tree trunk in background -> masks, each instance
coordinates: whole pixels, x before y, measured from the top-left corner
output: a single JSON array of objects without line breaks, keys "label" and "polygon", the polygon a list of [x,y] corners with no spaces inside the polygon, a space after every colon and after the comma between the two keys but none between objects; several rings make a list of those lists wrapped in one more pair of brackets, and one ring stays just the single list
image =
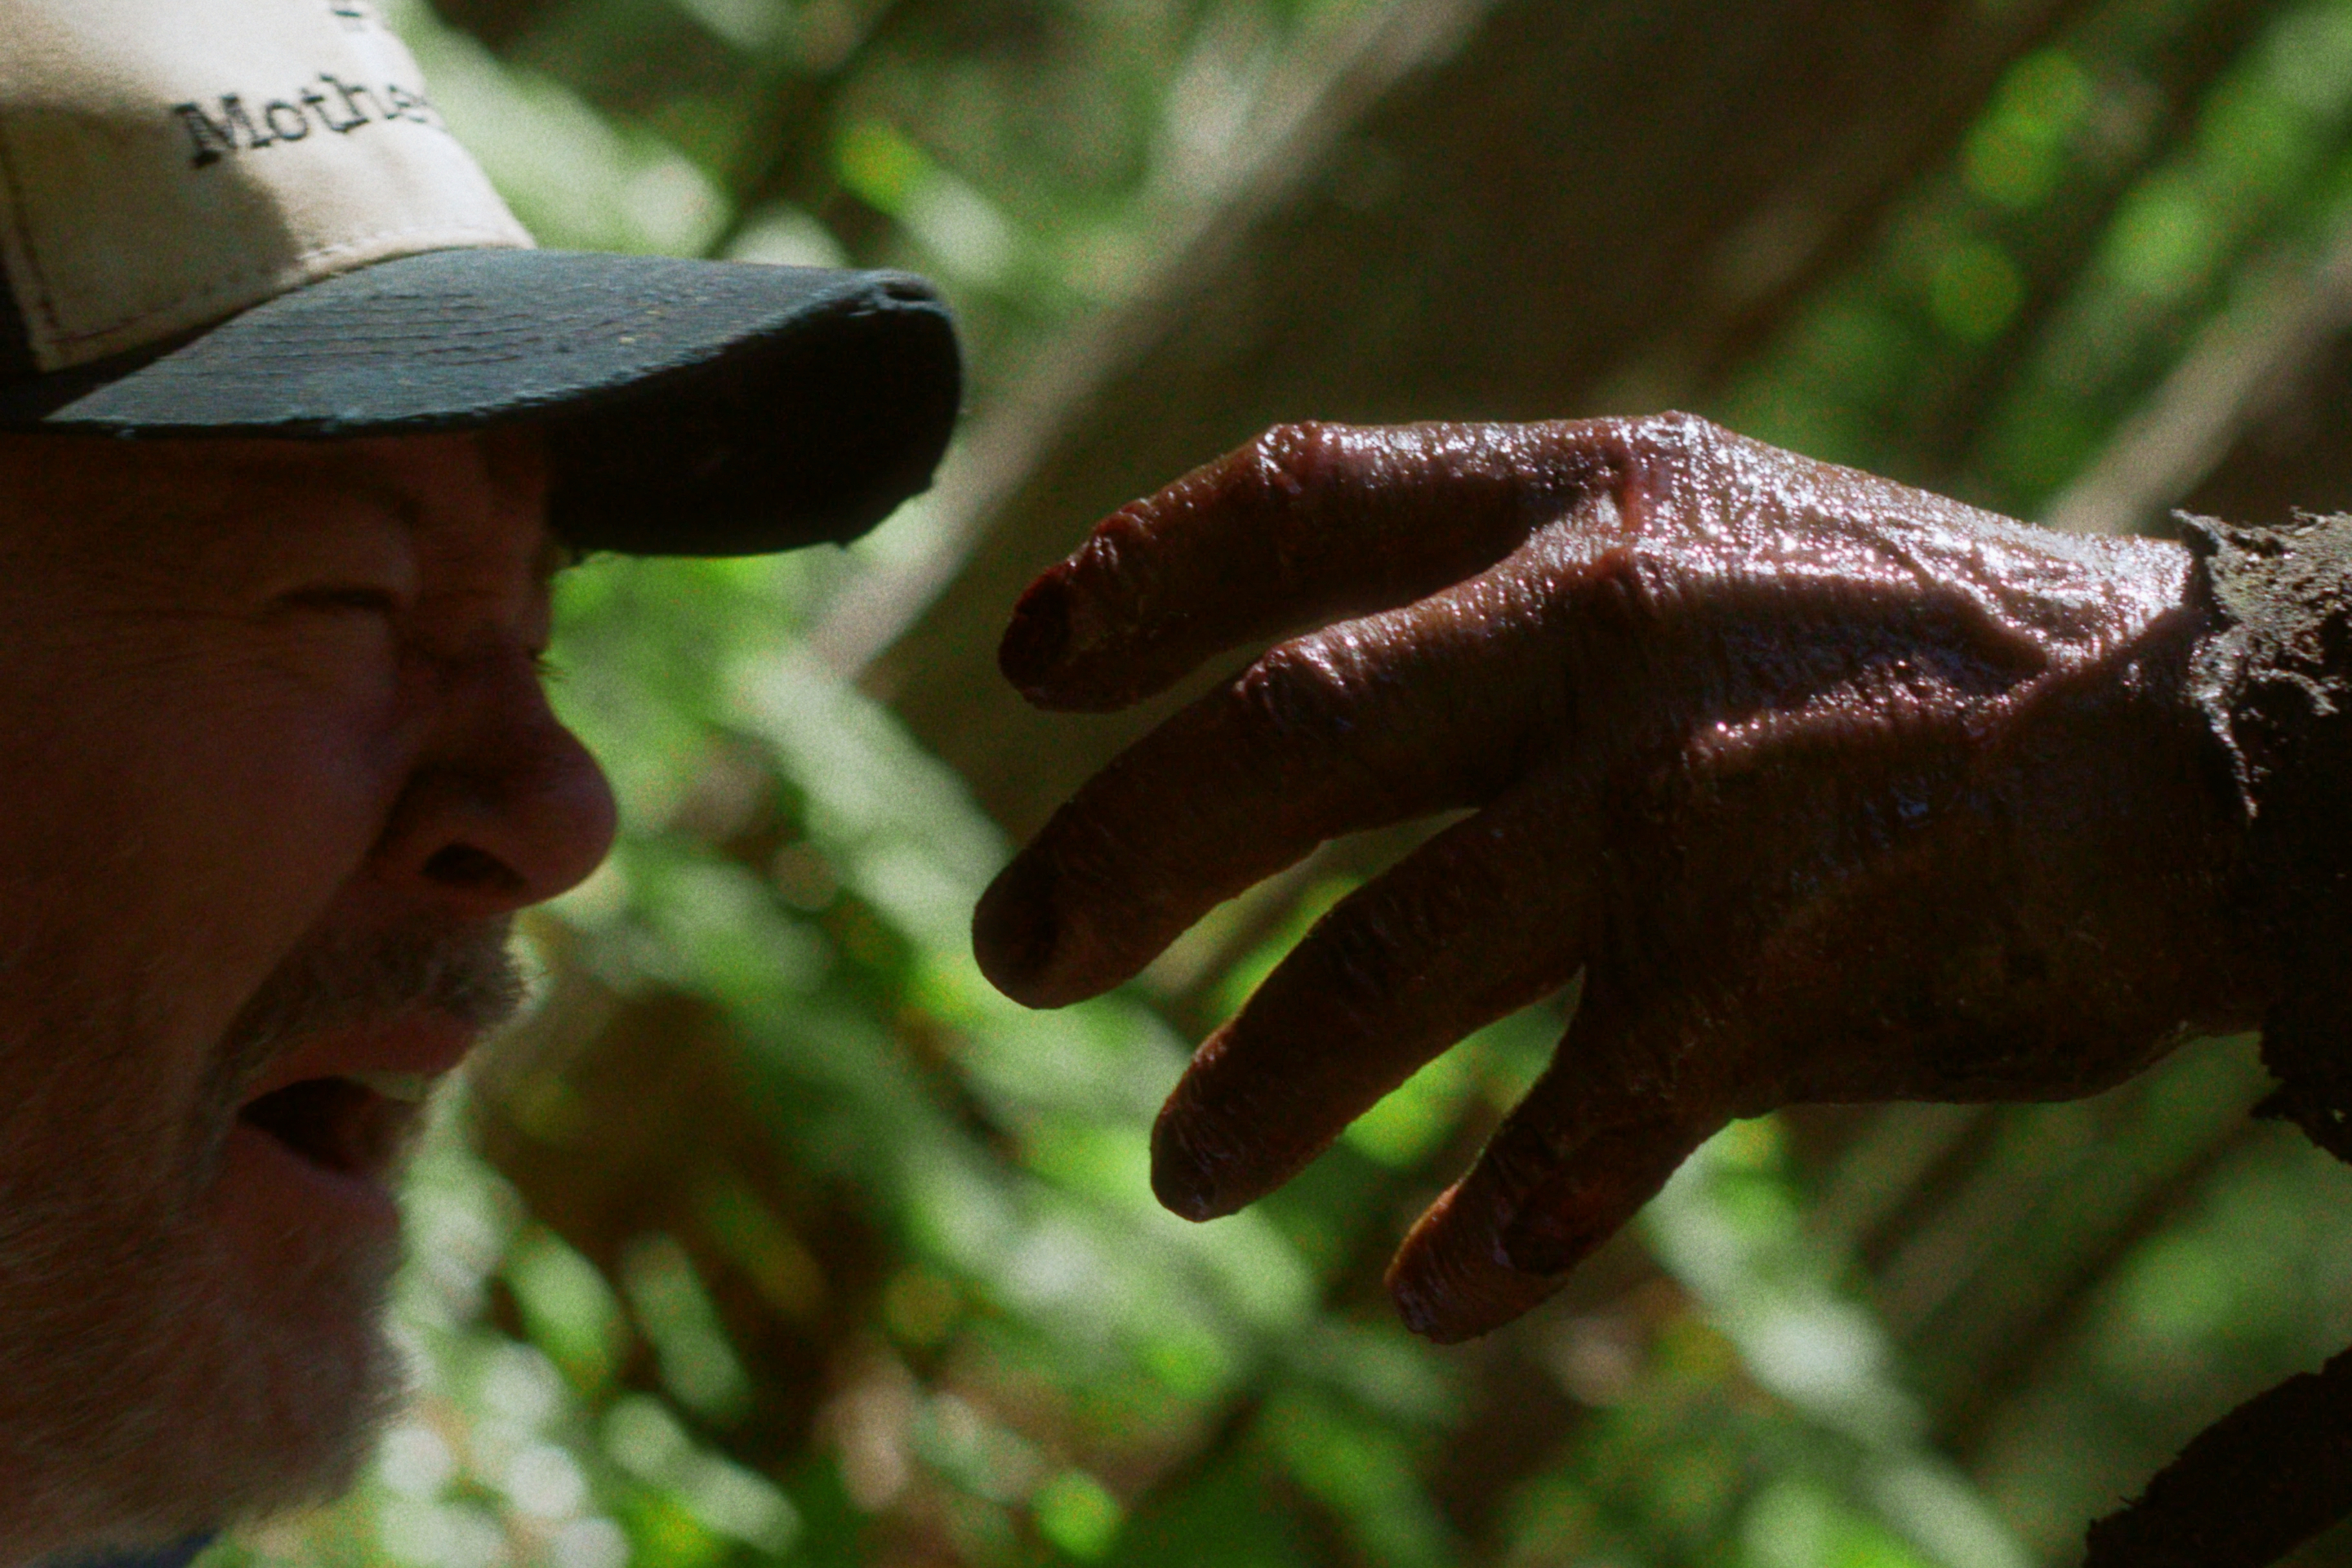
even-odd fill
[{"label": "tree trunk in background", "polygon": [[1016,835],[1032,830],[1075,784],[1160,710],[1091,721],[1032,715],[998,679],[990,653],[1018,589],[1108,510],[1280,420],[1521,419],[1601,412],[1675,383],[1674,363],[1700,363],[1718,342],[1754,333],[1759,309],[1786,298],[1919,167],[1943,157],[2008,60],[2063,19],[2062,4],[2017,5],[1997,17],[1968,0],[1892,7],[1845,0],[1764,7],[1701,3],[1561,5],[1519,2],[1499,5],[1451,58],[1430,63],[1370,108],[1320,167],[1296,171],[1297,190],[1211,268],[1173,268],[1181,296],[1147,303],[1170,327],[1085,392],[943,596],[868,673],[917,732],[969,778],[985,807]]},{"label": "tree trunk in background", "polygon": [[2273,395],[2237,436],[2221,463],[2179,504],[2193,512],[2250,522],[2279,522],[2295,510],[2324,513],[2352,510],[2352,338],[2339,333],[2296,382],[2271,388]]}]

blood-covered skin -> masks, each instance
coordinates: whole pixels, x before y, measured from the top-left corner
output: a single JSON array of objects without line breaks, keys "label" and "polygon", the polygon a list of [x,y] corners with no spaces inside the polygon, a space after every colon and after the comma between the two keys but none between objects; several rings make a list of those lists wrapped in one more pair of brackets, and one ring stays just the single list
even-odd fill
[{"label": "blood-covered skin", "polygon": [[1485,1332],[1541,1300],[1725,1121],[1798,1101],[2052,1100],[2099,1091],[2195,1033],[2250,1025],[2277,983],[2229,910],[2243,823],[2221,752],[2183,688],[2189,654],[2209,624],[2182,548],[2158,541],[2061,536],[1748,440],[1688,416],[1507,426],[1283,427],[1114,515],[1024,595],[1001,653],[1006,675],[1040,706],[1100,710],[1145,698],[1222,650],[1307,626],[1131,748],[1082,789],[989,889],[974,922],[981,964],[1010,996],[1045,1007],[1096,994],[1131,976],[1205,911],[1337,836],[1453,809],[1473,812],[1333,910],[1197,1056],[1155,1129],[1153,1185],[1166,1205],[1196,1219],[1231,1212],[1287,1180],[1370,1105],[1454,1041],[1585,973],[1583,1001],[1549,1074],[1404,1242],[1390,1282],[1408,1322],[1440,1340]]}]

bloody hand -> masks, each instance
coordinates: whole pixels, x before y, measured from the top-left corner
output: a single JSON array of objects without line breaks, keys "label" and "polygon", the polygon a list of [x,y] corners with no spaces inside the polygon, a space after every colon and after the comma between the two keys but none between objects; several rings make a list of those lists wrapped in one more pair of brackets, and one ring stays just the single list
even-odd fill
[{"label": "bloody hand", "polygon": [[1053,709],[1116,709],[1162,688],[1220,650],[1306,627],[1133,747],[1079,791],[988,891],[975,919],[981,964],[1009,995],[1040,1007],[1091,996],[1131,976],[1202,913],[1336,836],[1454,808],[1473,811],[1334,909],[1199,1053],[1157,1123],[1152,1180],[1164,1204],[1195,1219],[1230,1212],[1283,1183],[1424,1061],[1476,1028],[1586,974],[1580,1005],[1548,1074],[1403,1243],[1389,1281],[1409,1323],[1446,1341],[1491,1330],[1542,1299],[1725,1121],[1798,1101],[2053,1100],[2095,1092],[2138,1070],[2192,1032],[2251,1024],[2273,983],[2227,908],[2242,816],[2217,742],[2182,688],[2189,654],[2207,625],[2182,548],[2155,541],[2060,536],[1747,440],[1686,416],[1522,426],[1283,427],[1114,515],[1024,595],[1002,650],[1003,668],[1032,700]]}]

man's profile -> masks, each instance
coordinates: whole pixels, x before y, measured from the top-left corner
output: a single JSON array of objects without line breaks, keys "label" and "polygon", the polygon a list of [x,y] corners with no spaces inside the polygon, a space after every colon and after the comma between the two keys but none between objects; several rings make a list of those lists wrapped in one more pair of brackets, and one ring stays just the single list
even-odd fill
[{"label": "man's profile", "polygon": [[379,1321],[398,1242],[389,1184],[418,1101],[516,1002],[507,919],[585,877],[610,845],[614,807],[596,764],[552,716],[540,685],[552,573],[583,550],[740,554],[856,534],[927,481],[957,410],[958,356],[944,310],[911,277],[537,252],[440,121],[412,60],[367,7],[310,0],[8,0],[0,9],[0,755],[7,804],[0,860],[0,1560],[147,1548],[331,1492],[352,1476],[397,1384]]}]

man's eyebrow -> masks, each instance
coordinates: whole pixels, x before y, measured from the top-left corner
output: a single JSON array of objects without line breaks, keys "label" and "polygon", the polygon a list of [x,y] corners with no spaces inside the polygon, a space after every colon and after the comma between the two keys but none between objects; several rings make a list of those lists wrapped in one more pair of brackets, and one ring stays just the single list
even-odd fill
[{"label": "man's eyebrow", "polygon": [[[150,477],[150,481],[103,491],[94,507],[79,515],[90,526],[83,535],[92,547],[116,552],[128,549],[166,572],[191,569],[222,549],[236,550],[257,531],[275,531],[317,503],[317,494],[303,490],[294,477],[281,471],[248,473],[225,483],[215,475]],[[418,507],[390,486],[360,484],[348,489],[365,507],[379,509],[412,533],[420,522]]]},{"label": "man's eyebrow", "polygon": [[254,494],[278,497],[299,503],[329,495],[381,510],[412,536],[423,532],[431,521],[427,499],[418,486],[379,453],[338,453],[332,443],[289,442],[278,447],[244,455],[247,470],[242,481]]},{"label": "man's eyebrow", "polygon": [[417,532],[425,521],[424,503],[412,490],[389,479],[373,476],[351,476],[328,486],[319,484],[316,474],[290,466],[280,468],[257,468],[236,475],[216,490],[173,487],[155,504],[147,520],[158,525],[207,530],[221,536],[279,521],[276,517],[257,517],[257,512],[279,508],[296,510],[317,506],[325,498],[353,500],[367,508],[380,510],[407,531]]}]

